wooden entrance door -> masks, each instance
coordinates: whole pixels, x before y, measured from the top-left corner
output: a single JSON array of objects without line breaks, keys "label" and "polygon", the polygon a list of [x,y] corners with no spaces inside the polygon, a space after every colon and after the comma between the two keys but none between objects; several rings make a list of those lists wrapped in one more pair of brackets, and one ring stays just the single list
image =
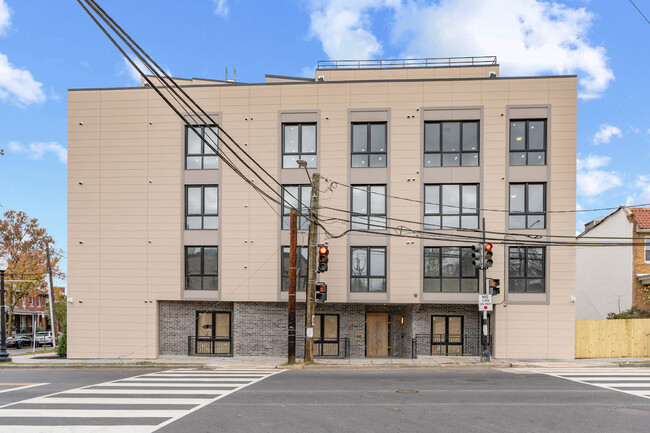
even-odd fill
[{"label": "wooden entrance door", "polygon": [[367,313],[366,320],[366,357],[388,357],[388,313]]}]

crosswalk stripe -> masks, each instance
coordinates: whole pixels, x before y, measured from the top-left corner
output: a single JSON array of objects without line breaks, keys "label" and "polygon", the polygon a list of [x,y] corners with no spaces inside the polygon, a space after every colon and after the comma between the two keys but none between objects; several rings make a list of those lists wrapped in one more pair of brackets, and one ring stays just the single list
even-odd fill
[{"label": "crosswalk stripe", "polygon": [[533,369],[534,372],[568,380],[571,381],[625,393],[636,396],[650,399],[650,369],[646,368],[636,369],[607,368],[561,369],[557,368],[555,369]]},{"label": "crosswalk stripe", "polygon": [[174,404],[181,405],[200,404],[211,399],[210,397],[198,398],[179,398],[174,395],[169,395],[168,398],[158,398],[154,399],[150,398],[134,397],[83,397],[85,398],[53,397],[48,398],[38,397],[20,403],[43,404],[123,404],[139,404],[162,405],[167,405]]},{"label": "crosswalk stripe", "polygon": [[149,433],[153,431],[151,426],[133,425],[107,426],[97,425],[51,426],[36,426],[14,425],[2,425],[3,429],[12,433],[115,433],[119,428],[119,433]]},{"label": "crosswalk stripe", "polygon": [[81,418],[100,418],[104,417],[117,418],[162,418],[166,419],[179,416],[184,415],[186,411],[182,410],[177,411],[173,410],[131,410],[127,409],[113,410],[109,409],[103,410],[94,409],[92,410],[60,409],[0,409],[0,420],[3,417],[32,417]]},{"label": "crosswalk stripe", "polygon": [[[285,370],[221,370],[215,373],[201,369],[187,369],[183,368],[146,374],[95,384],[29,399],[0,406],[0,425],[12,433],[114,433],[150,433],[232,393],[279,373]],[[92,418],[100,421],[90,424],[83,420]],[[54,423],[48,419],[57,419],[56,425],[33,425]],[[29,421],[40,417],[41,421]]]}]

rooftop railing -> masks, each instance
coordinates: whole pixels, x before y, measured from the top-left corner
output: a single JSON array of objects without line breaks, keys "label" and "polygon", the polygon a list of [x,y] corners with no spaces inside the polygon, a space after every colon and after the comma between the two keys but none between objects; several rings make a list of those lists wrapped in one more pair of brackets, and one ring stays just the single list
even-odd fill
[{"label": "rooftop railing", "polygon": [[318,61],[317,69],[323,70],[342,69],[372,69],[395,68],[411,68],[434,67],[469,66],[484,66],[497,65],[497,60],[496,56],[478,56],[476,57],[457,57],[435,58],[394,59],[368,60],[322,60]]}]

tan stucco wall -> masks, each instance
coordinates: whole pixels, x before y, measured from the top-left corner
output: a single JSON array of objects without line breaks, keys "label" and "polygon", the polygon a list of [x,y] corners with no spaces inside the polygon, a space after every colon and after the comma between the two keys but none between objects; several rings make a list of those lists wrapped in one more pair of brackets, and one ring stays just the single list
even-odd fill
[{"label": "tan stucco wall", "polygon": [[[323,177],[345,183],[356,182],[349,168],[349,118],[351,109],[379,109],[388,113],[389,146],[388,167],[376,173],[376,183],[388,182],[388,193],[417,200],[423,199],[423,183],[474,181],[481,184],[481,207],[497,209],[508,209],[508,181],[547,181],[547,208],[562,210],[575,208],[575,161],[576,77],[551,78],[420,81],[332,82],[293,84],[199,86],[185,89],[209,113],[220,113],[223,127],[263,166],[283,183],[307,183],[304,170],[280,170],[280,112],[318,112],[318,169]],[[107,357],[124,356],[149,358],[157,356],[157,300],[183,299],[184,143],[182,123],[150,88],[69,91],[69,296],[74,299],[69,309],[70,357]],[[279,206],[270,207],[248,186],[222,163],[220,189],[220,290],[208,299],[228,301],[279,301],[280,247],[288,236],[280,231]],[[573,358],[574,307],[569,298],[575,294],[575,254],[573,248],[547,248],[547,294],[542,297],[520,296],[496,307],[496,357]],[[356,235],[330,240],[330,271],[320,279],[328,283],[330,302],[349,302],[348,269],[350,245],[388,245],[388,292],[380,301],[361,293],[355,302],[418,303],[422,301],[422,248],[437,241]],[[479,169],[422,168],[422,116],[426,108],[443,108],[454,118],[464,115],[460,108],[481,115],[481,165]],[[549,145],[549,167],[525,172],[508,169],[508,113],[521,107],[542,110],[548,115]],[[422,221],[421,204],[388,198],[388,217]],[[574,235],[574,214],[549,214],[546,233]],[[321,205],[342,209],[350,209],[349,191],[342,186],[323,193]],[[501,279],[503,291],[507,291],[506,252],[504,245],[496,245],[495,264],[487,276]],[[507,213],[484,212],[489,230],[507,232]],[[337,235],[350,225],[339,222],[328,229]],[[427,302],[451,302],[446,295],[428,297]],[[347,218],[346,214],[323,209],[321,215]],[[454,302],[477,303],[473,297],[459,297]]]}]

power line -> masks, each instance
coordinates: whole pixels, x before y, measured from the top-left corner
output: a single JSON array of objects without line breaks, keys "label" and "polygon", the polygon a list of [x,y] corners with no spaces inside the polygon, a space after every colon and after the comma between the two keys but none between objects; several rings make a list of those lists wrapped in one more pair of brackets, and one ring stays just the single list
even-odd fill
[{"label": "power line", "polygon": [[[415,235],[406,235],[404,236],[427,240],[448,241],[474,243],[483,243],[483,236],[470,236],[453,233],[443,233],[420,230],[405,227],[381,226],[381,231],[376,231],[364,229],[348,229],[338,235],[334,235],[326,229],[320,222],[319,224],[330,238],[339,238],[350,232],[356,232],[373,235],[403,235],[403,232],[409,232]],[[487,239],[488,243],[507,245],[534,246],[558,246],[581,247],[609,247],[636,246],[645,245],[645,242],[588,242],[544,241],[529,239],[520,240],[514,239],[510,240],[504,235],[504,239],[492,237]],[[330,217],[329,220],[353,224],[351,219]],[[401,232],[399,233],[392,233],[382,230],[391,230]],[[378,224],[369,224],[369,226],[380,227]],[[327,223],[327,219],[322,221]]]},{"label": "power line", "polygon": [[[462,206],[432,202],[389,194],[372,191],[369,193],[395,199],[423,204],[427,205],[440,206],[444,208],[469,209],[480,211],[489,212],[510,213],[510,211],[506,209],[483,208],[479,207]],[[578,209],[556,210],[548,210],[544,213],[579,213],[612,210],[620,209],[621,205],[616,207],[589,209]],[[334,185],[340,185],[352,189],[358,188],[357,186],[351,185],[331,179],[325,178],[323,179]],[[650,206],[650,203],[645,203],[643,204],[631,205],[625,207],[632,208],[643,207]]]},{"label": "power line", "polygon": [[648,23],[649,25],[650,23],[650,22],[646,16],[643,13],[636,5],[632,0],[630,0],[630,2],[634,7]]},{"label": "power line", "polygon": [[[175,80],[166,73],[110,16],[93,0],[84,0],[128,47],[159,81],[163,87],[181,107],[186,106],[191,110],[193,114],[189,113],[186,108],[182,108],[188,116],[192,118],[196,117],[201,120],[201,116],[196,112],[195,107],[249,159],[266,175],[274,182],[282,187],[280,183],[249,154],[207,113],[177,84]],[[100,28],[118,49],[147,82],[196,134],[196,130],[154,86],[148,78],[132,60],[81,3],[77,0]],[[203,143],[207,145],[231,167],[241,177],[261,195],[271,198],[258,187],[252,184],[252,180],[243,177],[230,160],[207,141],[203,135],[198,135]],[[224,144],[229,151],[272,191],[284,202],[284,198],[273,188],[228,145],[219,134],[214,134],[220,142]],[[184,97],[177,94],[173,87],[169,86],[168,81],[172,83]],[[287,193],[299,203],[303,204],[288,191]],[[211,136],[207,138],[218,148]],[[191,104],[186,101],[183,97],[187,98]],[[163,79],[158,71],[166,78]],[[272,200],[279,204],[277,200]]]}]

